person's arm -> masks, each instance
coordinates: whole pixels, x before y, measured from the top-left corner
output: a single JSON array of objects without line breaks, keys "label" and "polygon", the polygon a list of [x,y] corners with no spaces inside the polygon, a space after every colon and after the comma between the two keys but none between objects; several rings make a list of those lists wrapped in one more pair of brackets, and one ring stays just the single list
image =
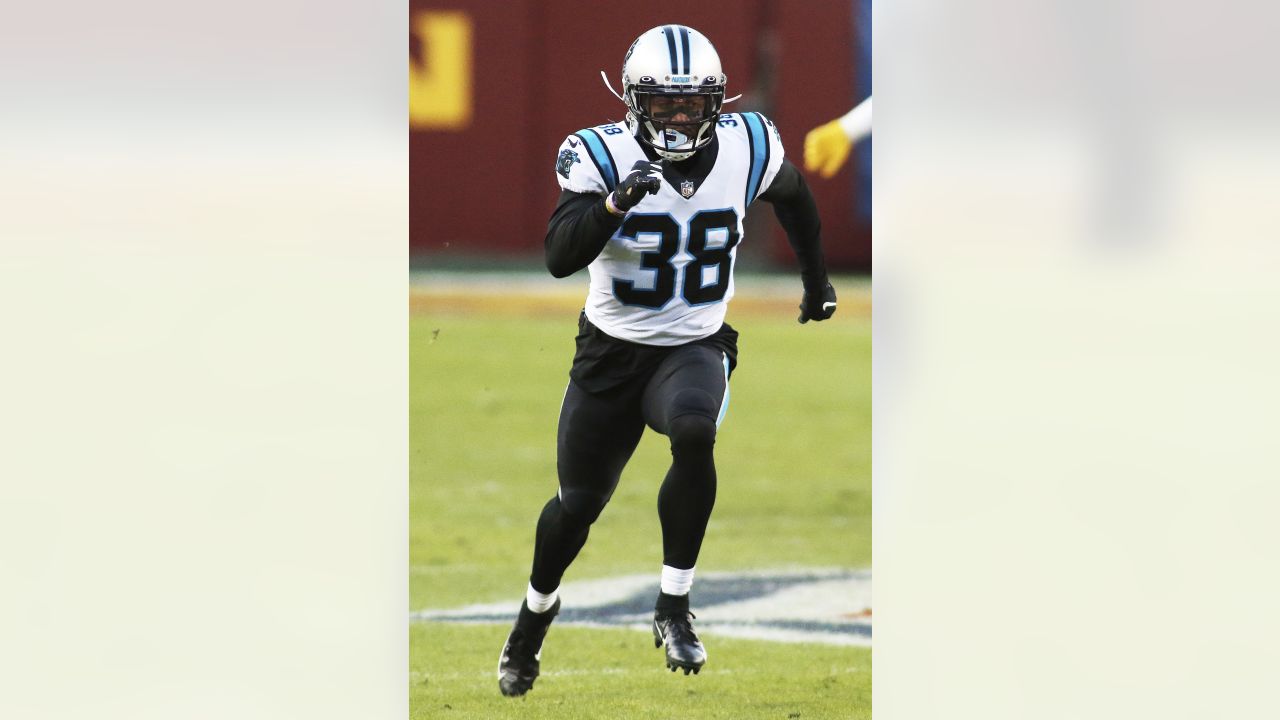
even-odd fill
[{"label": "person's arm", "polygon": [[829,282],[821,242],[821,222],[813,196],[801,174],[790,161],[784,160],[772,183],[759,198],[772,204],[776,215],[800,264],[804,293],[799,320],[802,324],[810,320],[820,321],[829,318],[836,309],[836,294]]},{"label": "person's arm", "polygon": [[560,198],[549,222],[545,243],[545,259],[548,270],[557,278],[567,277],[590,264],[599,254],[622,222],[627,212],[646,195],[656,193],[660,188],[661,169],[659,164],[651,161],[638,161],[613,192],[604,196],[594,193],[581,193],[563,189]]},{"label": "person's arm", "polygon": [[853,144],[872,133],[872,98],[868,97],[854,108],[837,120],[849,141]]},{"label": "person's arm", "polygon": [[549,221],[545,242],[545,257],[546,265],[551,274],[558,278],[566,277],[589,265],[599,254],[621,223],[623,218],[612,213],[605,207],[605,200],[602,196],[592,193],[585,194],[562,190],[557,206]]}]

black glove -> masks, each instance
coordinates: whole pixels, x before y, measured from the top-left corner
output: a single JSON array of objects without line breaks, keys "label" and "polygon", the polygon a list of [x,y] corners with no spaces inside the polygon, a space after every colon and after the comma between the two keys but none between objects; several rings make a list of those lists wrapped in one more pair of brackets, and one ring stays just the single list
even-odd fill
[{"label": "black glove", "polygon": [[805,289],[803,300],[799,307],[801,311],[797,322],[804,324],[810,320],[821,321],[830,318],[836,310],[836,293],[830,282],[825,282],[820,286]]},{"label": "black glove", "polygon": [[611,202],[614,208],[624,213],[632,208],[641,201],[646,194],[656,194],[659,190],[661,185],[662,171],[660,163],[644,160],[634,163],[631,171],[616,187],[611,196]]}]

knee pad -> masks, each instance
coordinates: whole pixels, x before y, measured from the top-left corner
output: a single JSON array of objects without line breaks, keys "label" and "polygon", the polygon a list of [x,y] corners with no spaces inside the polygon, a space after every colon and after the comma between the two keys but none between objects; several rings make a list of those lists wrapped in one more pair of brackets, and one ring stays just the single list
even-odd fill
[{"label": "knee pad", "polygon": [[608,497],[586,490],[569,490],[561,489],[559,496],[562,510],[565,521],[571,524],[584,527],[589,526],[596,521],[608,501]]},{"label": "knee pad", "polygon": [[714,416],[690,413],[676,417],[670,424],[669,431],[672,453],[676,455],[684,453],[703,453],[710,452],[714,446],[716,431]]}]

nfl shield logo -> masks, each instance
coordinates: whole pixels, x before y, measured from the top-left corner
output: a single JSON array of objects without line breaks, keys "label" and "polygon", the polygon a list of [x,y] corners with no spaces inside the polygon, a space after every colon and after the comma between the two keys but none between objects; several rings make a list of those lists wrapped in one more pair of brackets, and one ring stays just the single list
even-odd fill
[{"label": "nfl shield logo", "polygon": [[685,199],[690,198],[694,193],[694,189],[695,189],[693,181],[689,180],[684,180],[680,186],[680,192]]}]

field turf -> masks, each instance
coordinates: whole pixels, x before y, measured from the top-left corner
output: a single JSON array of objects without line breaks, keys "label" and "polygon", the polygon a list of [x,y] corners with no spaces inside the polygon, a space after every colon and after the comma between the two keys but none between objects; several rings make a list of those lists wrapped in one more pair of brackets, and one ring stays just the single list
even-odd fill
[{"label": "field turf", "polygon": [[[517,609],[527,581],[534,524],[544,502],[555,493],[555,424],[572,354],[579,298],[468,293],[464,303],[444,293],[413,296],[410,335],[410,606],[413,610],[507,600]],[[740,331],[740,365],[731,380],[731,405],[717,438],[718,498],[698,566],[702,572],[804,566],[871,567],[871,419],[869,290],[865,283],[837,280],[842,309],[832,321],[801,326],[795,322],[795,298],[735,298],[727,320]],[[543,676],[529,696],[514,700],[498,695],[494,669],[508,626],[415,623],[410,626],[411,716],[463,718],[870,718],[870,650],[731,639],[703,633],[711,660],[698,677],[669,674],[648,635],[630,630],[553,627],[543,652]],[[662,559],[655,496],[670,460],[665,438],[648,431],[566,581],[657,571]]]},{"label": "field turf", "polygon": [[654,647],[649,635],[635,631],[553,627],[543,648],[543,673],[530,693],[521,698],[504,698],[498,692],[495,672],[497,655],[510,628],[495,626],[476,627],[423,623],[411,628],[411,718],[594,720],[614,718],[701,720],[740,720],[762,718],[814,720],[837,718],[871,719],[871,666],[869,649],[722,639],[703,633],[709,655],[708,665],[696,676],[668,672],[662,665],[662,651]]}]

